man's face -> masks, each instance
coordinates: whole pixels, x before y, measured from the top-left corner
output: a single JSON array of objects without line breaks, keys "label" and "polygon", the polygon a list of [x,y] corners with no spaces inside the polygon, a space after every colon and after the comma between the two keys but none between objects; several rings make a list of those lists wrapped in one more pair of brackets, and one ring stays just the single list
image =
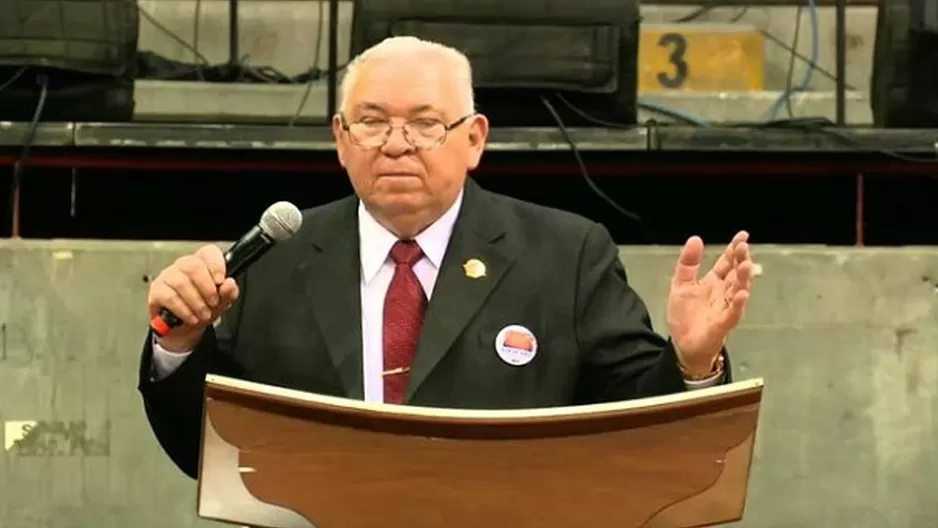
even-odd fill
[{"label": "man's face", "polygon": [[[345,105],[346,113],[333,119],[333,127],[340,162],[347,171],[356,193],[373,214],[393,222],[401,218],[404,223],[425,220],[418,230],[431,223],[452,204],[463,186],[468,172],[479,164],[489,126],[484,116],[471,115],[455,128],[445,132],[445,139],[430,148],[415,146],[405,135],[404,124],[413,143],[426,144],[428,137],[467,116],[461,104],[463,86],[448,72],[447,63],[430,54],[402,58],[374,58],[362,64],[356,85],[352,86]],[[392,125],[391,133],[383,145],[377,146],[385,136],[379,133],[369,141],[356,140],[362,133],[374,135],[388,123]],[[343,128],[342,117],[356,132],[355,138]]]}]

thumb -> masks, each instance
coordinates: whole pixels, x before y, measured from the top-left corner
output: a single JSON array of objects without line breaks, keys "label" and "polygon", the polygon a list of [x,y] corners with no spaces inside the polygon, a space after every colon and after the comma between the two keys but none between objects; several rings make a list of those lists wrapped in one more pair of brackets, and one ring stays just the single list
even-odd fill
[{"label": "thumb", "polygon": [[704,251],[704,245],[702,239],[697,236],[693,236],[686,241],[681,251],[677,262],[672,280],[672,284],[676,285],[692,283],[698,280],[698,274]]}]

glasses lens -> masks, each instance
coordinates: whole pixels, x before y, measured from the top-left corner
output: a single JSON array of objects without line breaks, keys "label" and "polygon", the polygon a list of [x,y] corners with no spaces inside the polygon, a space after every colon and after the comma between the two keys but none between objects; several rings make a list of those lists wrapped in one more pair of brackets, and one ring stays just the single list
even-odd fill
[{"label": "glasses lens", "polygon": [[362,146],[381,146],[386,140],[390,131],[390,126],[388,123],[374,122],[360,122],[349,125],[349,132],[355,142]]},{"label": "glasses lens", "polygon": [[[430,148],[441,142],[446,134],[446,126],[438,121],[416,121],[407,123],[403,127],[404,138],[414,146],[420,148]],[[390,136],[391,132],[391,124],[384,122],[358,122],[349,126],[349,133],[355,143],[363,147],[373,148],[383,146]]]},{"label": "glasses lens", "polygon": [[410,122],[405,125],[405,132],[408,139],[414,146],[421,148],[426,148],[434,146],[440,142],[446,133],[446,126],[437,121],[426,120],[424,121],[418,121]]}]

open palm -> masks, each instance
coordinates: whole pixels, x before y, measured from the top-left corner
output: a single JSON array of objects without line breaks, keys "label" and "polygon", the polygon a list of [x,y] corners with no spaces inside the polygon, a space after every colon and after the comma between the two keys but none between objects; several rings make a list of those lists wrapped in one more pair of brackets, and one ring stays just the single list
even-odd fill
[{"label": "open palm", "polygon": [[698,237],[691,237],[682,248],[672,279],[667,306],[667,321],[671,337],[683,365],[692,372],[708,372],[722,349],[729,333],[740,321],[749,298],[753,273],[753,269],[748,242],[748,233],[740,231],[733,239],[711,269],[699,280],[699,272],[704,250],[703,241]]}]

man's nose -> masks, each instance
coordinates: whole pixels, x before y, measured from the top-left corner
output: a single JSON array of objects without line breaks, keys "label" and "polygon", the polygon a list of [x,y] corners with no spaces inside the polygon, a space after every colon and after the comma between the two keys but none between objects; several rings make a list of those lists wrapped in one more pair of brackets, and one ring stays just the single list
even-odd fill
[{"label": "man's nose", "polygon": [[391,127],[391,129],[387,140],[383,146],[383,151],[389,155],[400,155],[411,151],[415,148],[409,142],[404,131],[403,127],[397,126]]}]

